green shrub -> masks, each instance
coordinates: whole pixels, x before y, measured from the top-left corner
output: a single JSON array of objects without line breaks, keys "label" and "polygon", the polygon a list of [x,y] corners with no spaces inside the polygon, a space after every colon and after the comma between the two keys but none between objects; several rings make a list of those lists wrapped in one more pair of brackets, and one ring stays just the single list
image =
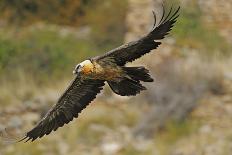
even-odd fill
[{"label": "green shrub", "polygon": [[200,10],[197,6],[193,6],[191,7],[182,9],[180,16],[175,27],[174,28],[173,37],[174,35],[177,39],[177,45],[181,46],[182,47],[186,47],[196,49],[202,53],[202,54],[206,54],[207,56],[211,56],[216,54],[225,55],[231,53],[232,48],[231,44],[230,46],[223,37],[219,35],[219,33],[216,29],[212,27],[210,28],[204,25],[204,21],[202,19],[202,14]]},{"label": "green shrub", "polygon": [[[20,37],[16,38],[0,39],[0,60],[1,72],[13,73],[17,70],[20,69],[25,71],[36,76],[40,75],[41,76],[61,75],[65,75],[65,73],[69,72],[73,69],[74,65],[90,56],[96,55],[100,50],[95,46],[88,43],[88,41],[80,40],[72,36],[67,37],[67,38],[59,36],[59,34],[54,31],[41,30],[39,31],[33,32],[22,35]],[[0,35],[4,37],[3,34]]]},{"label": "green shrub", "polygon": [[[4,1],[6,0],[0,2],[0,6],[4,10],[0,13],[0,17],[9,21],[6,27],[1,28],[0,33],[0,74],[12,78],[17,78],[16,71],[22,71],[27,74],[34,76],[36,80],[64,77],[67,75],[71,75],[72,70],[76,64],[90,57],[103,53],[112,48],[117,46],[123,42],[125,27],[124,22],[127,6],[126,0],[120,1],[115,0],[91,1],[80,0],[75,2],[68,0],[56,1],[52,1],[48,4],[43,1],[30,1],[24,0],[19,3],[16,1]],[[73,26],[86,26],[91,29],[88,36],[82,39],[77,37],[72,31],[78,30]],[[65,36],[61,36],[62,29],[70,29],[71,33]],[[36,23],[38,22],[42,22],[42,27],[38,28]],[[75,8],[79,13],[74,12]],[[56,11],[51,11],[52,7]],[[76,23],[76,19],[81,22]],[[35,7],[27,7],[31,5]],[[78,11],[78,7],[82,8]]]}]

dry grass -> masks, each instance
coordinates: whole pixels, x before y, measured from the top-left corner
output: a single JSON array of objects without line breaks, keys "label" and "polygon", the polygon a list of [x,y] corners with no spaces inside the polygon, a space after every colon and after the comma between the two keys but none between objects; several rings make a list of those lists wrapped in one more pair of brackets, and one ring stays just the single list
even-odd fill
[{"label": "dry grass", "polygon": [[168,58],[162,63],[154,68],[155,72],[157,75],[156,84],[148,86],[149,88],[145,95],[147,100],[153,105],[149,113],[147,113],[137,126],[135,130],[135,135],[141,135],[149,137],[156,131],[164,127],[170,120],[181,121],[185,120],[191,111],[195,109],[201,99],[209,93],[213,94],[218,95],[225,93],[224,78],[223,72],[221,64],[214,60],[207,61],[198,56],[193,56],[186,58],[177,58],[179,59]]}]

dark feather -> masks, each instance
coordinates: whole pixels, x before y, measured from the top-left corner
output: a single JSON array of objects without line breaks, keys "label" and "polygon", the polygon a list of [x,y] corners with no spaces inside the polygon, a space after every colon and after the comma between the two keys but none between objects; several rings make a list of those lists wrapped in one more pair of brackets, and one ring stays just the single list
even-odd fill
[{"label": "dark feather", "polygon": [[58,101],[58,103],[54,105],[39,123],[30,131],[26,133],[25,137],[20,140],[20,141],[24,141],[25,140],[26,142],[30,140],[33,141],[44,136],[49,134],[53,131],[55,131],[59,128],[73,120],[74,117],[78,117],[78,115],[91,101],[95,99],[96,95],[101,91],[103,86],[104,86],[104,81],[100,80],[96,80],[84,79],[84,80],[79,76],[77,76],[65,92],[60,98]]},{"label": "dark feather", "polygon": [[103,56],[95,57],[98,61],[102,61],[110,57],[113,58],[117,65],[123,66],[124,65],[129,62],[131,62],[147,53],[148,53],[152,50],[157,48],[161,43],[160,41],[156,41],[162,39],[167,35],[174,25],[179,15],[180,6],[175,11],[171,6],[171,8],[167,14],[163,6],[163,12],[162,16],[160,20],[157,25],[157,21],[155,13],[153,12],[155,21],[153,27],[153,28],[150,33],[140,39],[121,46],[108,52],[104,55]]},{"label": "dark feather", "polygon": [[115,93],[122,96],[134,96],[140,93],[142,91],[147,89],[140,83],[140,81],[133,80],[133,79],[126,78],[118,82],[108,81],[108,83],[111,88],[114,92]]}]

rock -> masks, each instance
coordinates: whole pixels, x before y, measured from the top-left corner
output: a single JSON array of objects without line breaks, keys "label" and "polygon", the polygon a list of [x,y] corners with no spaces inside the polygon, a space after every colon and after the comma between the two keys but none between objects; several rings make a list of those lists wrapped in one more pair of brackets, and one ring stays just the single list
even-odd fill
[{"label": "rock", "polygon": [[203,125],[199,130],[199,132],[203,134],[207,134],[211,132],[212,130],[211,126],[209,125]]},{"label": "rock", "polygon": [[37,113],[29,112],[25,114],[22,116],[22,119],[26,122],[27,122],[31,123],[36,122],[40,119],[40,115]]},{"label": "rock", "polygon": [[5,126],[1,124],[0,125],[0,130],[6,129],[5,128]]},{"label": "rock", "polygon": [[7,126],[11,128],[16,128],[16,129],[21,127],[23,123],[22,119],[16,116],[14,116],[11,118],[10,119],[7,125]]},{"label": "rock", "polygon": [[59,148],[58,146],[59,154],[63,155],[68,154],[69,149],[69,145],[66,143],[62,141],[61,140],[58,144]]},{"label": "rock", "polygon": [[101,150],[103,153],[103,154],[107,155],[111,155],[116,154],[121,148],[122,150],[122,145],[116,142],[110,142],[108,143],[103,143],[101,146]]},{"label": "rock", "polygon": [[[204,19],[211,27],[212,25],[217,27],[221,35],[230,43],[232,43],[232,28],[231,30],[232,24],[232,18],[231,14],[232,6],[232,1],[230,0],[219,0],[221,1],[215,0],[196,0],[195,3],[197,3],[199,7],[203,14]],[[188,4],[192,4],[194,3],[193,0],[182,0],[181,3],[186,7],[190,5]]]},{"label": "rock", "polygon": [[224,76],[227,80],[232,81],[232,72],[226,72],[225,71]]}]

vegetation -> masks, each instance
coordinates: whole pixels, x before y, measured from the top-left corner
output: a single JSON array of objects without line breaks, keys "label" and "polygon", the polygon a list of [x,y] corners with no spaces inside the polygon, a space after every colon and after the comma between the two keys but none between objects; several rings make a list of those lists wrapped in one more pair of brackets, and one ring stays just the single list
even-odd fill
[{"label": "vegetation", "polygon": [[[1,12],[0,14],[3,19],[10,23],[13,23],[19,25],[29,25],[35,22],[42,21],[55,24],[62,25],[78,26],[88,24],[90,21],[86,20],[89,15],[89,10],[94,10],[100,6],[103,11],[107,7],[113,9],[113,5],[118,12],[124,5],[126,1],[119,2],[114,0],[106,1],[108,0],[74,0],[76,1],[70,0],[51,0],[48,2],[45,0],[36,1],[38,0],[20,0],[22,1],[14,0],[9,1],[7,0],[3,0],[0,2]],[[97,13],[99,12],[94,12]]]},{"label": "vegetation", "polygon": [[201,52],[201,54],[208,56],[216,56],[214,55],[227,56],[231,53],[232,47],[222,36],[221,37],[215,27],[212,27],[206,26],[204,22],[202,17],[201,10],[195,5],[187,9],[188,8],[183,8],[179,19],[174,29],[174,33],[173,34],[177,40],[177,45],[181,47],[186,47],[192,49],[197,49],[197,51]]},{"label": "vegetation", "polygon": [[[169,51],[178,51],[178,55],[164,53],[164,57],[156,55],[157,60],[154,66],[148,64],[149,69],[156,75],[156,82],[149,85],[147,91],[131,100],[118,98],[105,91],[94,103],[84,110],[78,119],[60,129],[56,132],[33,143],[20,143],[13,145],[5,145],[0,143],[0,154],[12,155],[17,154],[32,154],[36,155],[47,154],[68,154],[72,155],[81,154],[117,154],[121,155],[142,154],[150,155],[155,154],[165,155],[170,154],[214,154],[214,148],[222,148],[224,154],[230,154],[231,133],[232,88],[231,71],[232,61],[228,59],[213,59],[209,62],[203,60],[201,56],[212,57],[219,54],[225,56],[229,55],[232,48],[219,34],[216,28],[207,26],[204,22],[201,11],[194,2],[192,5],[182,9],[181,15],[171,34],[176,42],[173,46],[164,44],[158,49]],[[127,0],[52,0],[48,1],[42,0],[0,0],[0,82],[1,86],[0,93],[0,104],[2,108],[0,112],[0,131],[4,126],[14,125],[21,121],[21,126],[16,127],[21,131],[28,131],[39,118],[44,111],[41,107],[49,107],[56,102],[58,96],[63,92],[71,78],[73,67],[79,62],[91,56],[100,54],[122,43],[126,29],[124,22],[127,10]],[[137,125],[142,122],[144,126],[143,132],[150,133],[147,140],[133,134]],[[148,127],[154,127],[155,123],[160,125],[155,132]],[[154,119],[151,112],[155,113],[158,119]],[[187,110],[189,103],[194,105]],[[19,118],[19,122],[15,121],[13,117]],[[193,51],[200,54],[192,55]]]},{"label": "vegetation", "polygon": [[[45,79],[64,75],[72,70],[75,64],[87,58],[101,53],[122,43],[125,29],[124,20],[127,6],[125,1],[110,0],[112,1],[105,0],[100,3],[93,1],[80,0],[74,1],[50,1],[50,3],[46,3],[43,1],[25,1],[1,1],[0,4],[3,10],[0,15],[7,22],[6,26],[2,27],[0,33],[0,73],[15,78],[16,71],[19,70],[35,77],[40,77],[40,79]],[[82,27],[87,30],[86,34],[82,34]],[[84,39],[79,35],[85,35]],[[69,32],[66,36],[65,32]]]},{"label": "vegetation", "polygon": [[37,75],[44,76],[61,75],[68,72],[65,70],[70,71],[74,65],[74,64],[84,59],[88,56],[94,55],[100,51],[100,49],[98,49],[93,45],[87,41],[77,39],[73,36],[65,37],[60,37],[57,31],[40,30],[35,32],[21,32],[17,37],[13,36],[9,38],[4,38],[4,34],[1,34],[0,47],[0,64],[2,72],[14,74],[16,70],[22,70],[30,74],[37,76]]}]

